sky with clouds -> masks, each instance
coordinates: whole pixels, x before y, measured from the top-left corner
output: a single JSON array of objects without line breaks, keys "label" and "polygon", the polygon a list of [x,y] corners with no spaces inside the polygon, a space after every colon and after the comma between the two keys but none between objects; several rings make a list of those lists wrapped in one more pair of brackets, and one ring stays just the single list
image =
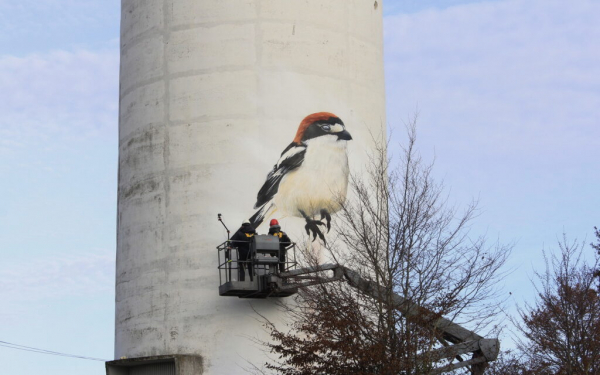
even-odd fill
[{"label": "sky with clouds", "polygon": [[[436,160],[435,172],[448,188],[451,201],[460,205],[478,197],[481,211],[472,231],[506,242],[516,242],[510,264],[515,270],[506,281],[506,290],[514,293],[509,303],[519,303],[534,296],[528,285],[533,266],[540,266],[542,248],[552,250],[563,231],[571,237],[591,242],[593,226],[598,225],[599,177],[595,174],[600,158],[600,53],[600,27],[596,21],[600,8],[599,0],[492,0],[388,0],[384,1],[386,82],[389,125],[395,128],[392,143],[402,142],[402,123],[418,112],[420,150],[424,157]],[[0,0],[0,192],[4,198],[0,203],[0,320],[0,340],[72,354],[111,359],[113,354],[115,217],[116,210],[119,0]],[[30,353],[0,347],[3,368],[13,374],[104,374],[104,363]]]},{"label": "sky with clouds", "polygon": [[600,112],[600,27],[596,26],[595,17],[600,9],[600,2],[579,0],[571,2],[545,0],[470,2],[445,8],[429,8],[416,12],[387,15],[385,27],[388,122],[393,123],[418,111],[423,153],[436,156],[436,170],[452,190],[452,196],[461,202],[473,197],[479,198],[482,214],[477,222],[489,235],[518,242],[513,258],[517,263],[528,262],[531,252],[538,252],[544,245],[549,249],[563,230],[571,237],[589,237],[597,219],[599,177],[594,173],[599,161],[600,128],[597,124]]}]

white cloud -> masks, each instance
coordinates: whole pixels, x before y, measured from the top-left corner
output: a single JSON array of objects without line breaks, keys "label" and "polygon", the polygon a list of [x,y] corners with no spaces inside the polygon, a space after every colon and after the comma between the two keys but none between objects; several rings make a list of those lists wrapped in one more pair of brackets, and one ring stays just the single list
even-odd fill
[{"label": "white cloud", "polygon": [[442,10],[432,9],[413,14],[387,17],[385,23],[388,98],[391,120],[406,117],[418,104],[423,114],[435,127],[441,141],[451,136],[456,148],[467,148],[508,157],[566,147],[571,152],[597,145],[600,129],[596,124],[600,106],[600,50],[596,47],[600,36],[600,26],[595,15],[600,14],[600,2],[581,0],[569,2],[553,0],[512,0],[461,5]]},{"label": "white cloud", "polygon": [[[389,123],[398,125],[418,108],[420,112],[419,125],[420,144],[425,155],[436,153],[436,170],[452,189],[452,198],[464,202],[475,195],[481,198],[483,214],[477,219],[477,232],[519,241],[511,259],[526,269],[512,275],[509,281],[515,285],[528,285],[526,273],[531,263],[540,262],[536,257],[544,243],[552,243],[562,229],[574,237],[584,238],[596,224],[600,178],[595,172],[600,156],[600,61],[600,24],[596,21],[600,10],[600,2],[591,0],[505,0],[479,2],[385,17],[386,80]],[[399,130],[396,134],[400,139],[404,134]]]},{"label": "white cloud", "polygon": [[[33,315],[46,304],[77,304],[66,300],[93,296],[104,297],[113,293],[114,277],[114,253],[106,251],[75,253],[72,249],[84,237],[88,237],[99,246],[106,247],[106,243],[98,239],[97,231],[112,226],[103,224],[102,220],[114,220],[114,213],[100,210],[107,191],[112,191],[113,181],[106,181],[105,169],[114,176],[113,164],[98,168],[99,161],[114,159],[114,153],[108,154],[99,145],[114,146],[117,134],[119,52],[114,48],[100,51],[82,50],[67,51],[61,50],[24,57],[0,55],[0,175],[10,177],[0,188],[5,199],[0,204],[0,220],[3,224],[0,236],[4,238],[3,255],[5,261],[0,263],[0,296],[3,308],[0,317],[16,321],[20,316]],[[91,179],[87,169],[98,172]],[[29,251],[36,255],[24,256],[22,251]],[[56,256],[45,255],[55,253],[57,248],[61,249]],[[88,150],[96,154],[87,155]]]},{"label": "white cloud", "polygon": [[[32,43],[41,50],[68,45],[72,42],[81,41],[95,41],[98,37],[105,38],[107,33],[118,28],[120,5],[120,0],[17,0],[0,0],[0,41],[4,48],[3,52],[6,53],[6,46],[21,50],[27,50]],[[86,35],[80,35],[81,31],[86,31]]]},{"label": "white cloud", "polygon": [[118,50],[94,51],[81,50],[72,52],[64,51],[56,51],[45,54],[34,54],[24,57],[0,56],[0,114],[0,155],[26,148],[48,147],[54,140],[71,139],[78,139],[107,134],[114,136],[117,126],[118,90],[118,73],[119,57]]},{"label": "white cloud", "polygon": [[[114,252],[104,251],[100,251],[96,254],[74,255],[58,255],[18,262],[13,261],[0,265],[0,298],[3,302],[3,306],[18,305],[25,302],[38,302],[46,300],[56,300],[66,297],[80,297],[111,293],[114,289],[114,281],[115,259]],[[6,312],[12,310],[7,308]]]}]

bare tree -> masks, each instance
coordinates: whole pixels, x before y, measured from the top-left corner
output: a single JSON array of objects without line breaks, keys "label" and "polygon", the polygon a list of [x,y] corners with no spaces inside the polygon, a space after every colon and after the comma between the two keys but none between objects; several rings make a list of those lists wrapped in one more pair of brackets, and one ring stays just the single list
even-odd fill
[{"label": "bare tree", "polygon": [[543,273],[535,273],[539,282],[537,286],[538,297],[535,302],[520,309],[521,322],[517,322],[517,327],[524,337],[519,344],[519,348],[528,358],[530,362],[537,364],[539,369],[554,375],[585,375],[600,374],[600,301],[594,275],[600,262],[600,254],[596,254],[591,264],[586,264],[582,255],[583,245],[572,241],[570,244],[564,235],[559,244],[560,254],[548,257],[545,253],[546,269]]},{"label": "bare tree", "polygon": [[[504,274],[502,270],[511,246],[487,245],[483,237],[473,238],[469,237],[469,225],[476,215],[476,201],[461,212],[449,206],[442,185],[434,181],[431,164],[425,163],[416,151],[416,132],[414,120],[407,128],[408,140],[398,160],[387,158],[387,144],[380,144],[370,159],[367,176],[352,176],[350,186],[352,198],[343,203],[335,223],[338,237],[328,245],[326,256],[332,261],[354,270],[363,278],[382,286],[383,294],[378,300],[344,283],[321,284],[301,290],[295,304],[284,306],[290,317],[289,330],[283,331],[266,321],[272,341],[263,344],[280,359],[265,366],[279,373],[293,375],[310,374],[428,374],[441,360],[430,353],[448,343],[443,334],[429,325],[442,316],[477,330],[492,329],[498,309],[498,286]],[[317,257],[308,249],[304,255],[307,264],[316,265],[324,256]],[[406,297],[401,310],[394,301],[394,293]],[[403,312],[412,311],[408,319]]]}]

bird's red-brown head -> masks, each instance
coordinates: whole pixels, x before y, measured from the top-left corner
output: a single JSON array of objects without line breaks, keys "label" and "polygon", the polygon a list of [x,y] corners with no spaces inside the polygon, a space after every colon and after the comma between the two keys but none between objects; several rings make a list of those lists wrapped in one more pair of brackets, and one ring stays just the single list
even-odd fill
[{"label": "bird's red-brown head", "polygon": [[314,113],[305,117],[300,124],[293,142],[300,143],[308,138],[312,138],[319,135],[323,135],[329,132],[332,134],[337,134],[341,140],[351,140],[352,138],[349,133],[345,129],[344,124],[341,119],[332,113],[326,112],[317,112],[319,113]]}]

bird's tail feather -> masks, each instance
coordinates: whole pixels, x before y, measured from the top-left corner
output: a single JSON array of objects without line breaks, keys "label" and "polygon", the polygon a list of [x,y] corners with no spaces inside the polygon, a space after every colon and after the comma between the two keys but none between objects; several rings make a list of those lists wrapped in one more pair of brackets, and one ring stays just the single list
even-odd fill
[{"label": "bird's tail feather", "polygon": [[264,205],[257,211],[255,212],[249,220],[252,226],[256,229],[264,220],[267,215],[271,213],[271,212],[274,207],[274,205],[271,200]]}]

